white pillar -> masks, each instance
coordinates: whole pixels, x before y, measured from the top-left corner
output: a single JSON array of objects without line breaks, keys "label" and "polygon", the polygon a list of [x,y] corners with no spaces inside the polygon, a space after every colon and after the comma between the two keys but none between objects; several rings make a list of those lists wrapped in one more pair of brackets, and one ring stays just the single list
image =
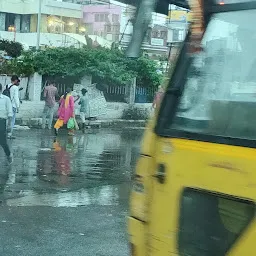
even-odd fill
[{"label": "white pillar", "polygon": [[4,13],[0,12],[0,31],[5,31],[5,27],[6,17],[6,13]]},{"label": "white pillar", "polygon": [[41,100],[42,84],[42,76],[37,73],[34,73],[29,79],[29,100],[34,101],[39,101]]},{"label": "white pillar", "polygon": [[40,46],[40,41],[41,25],[41,14],[42,4],[42,0],[39,0],[38,12],[37,23],[37,40],[36,49],[39,50]]},{"label": "white pillar", "polygon": [[133,105],[135,102],[136,85],[136,78],[137,77],[133,78],[131,82],[129,82],[126,86],[126,99],[127,103]]}]

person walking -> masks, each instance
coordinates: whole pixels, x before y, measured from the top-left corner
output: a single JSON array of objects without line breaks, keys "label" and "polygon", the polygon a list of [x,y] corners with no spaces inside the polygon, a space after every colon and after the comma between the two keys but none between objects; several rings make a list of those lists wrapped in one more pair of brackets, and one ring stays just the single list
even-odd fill
[{"label": "person walking", "polygon": [[82,121],[82,128],[83,132],[85,132],[86,124],[86,118],[87,120],[90,116],[89,111],[89,99],[87,95],[87,91],[88,92],[84,87],[81,91],[82,93],[82,97],[80,99],[79,105],[81,106],[80,109],[80,117]]},{"label": "person walking", "polygon": [[11,130],[11,127],[13,112],[12,104],[10,98],[7,96],[3,95],[3,88],[1,83],[0,86],[0,144],[4,151],[10,164],[13,162],[13,156],[7,143],[7,130]]},{"label": "person walking", "polygon": [[[62,96],[59,102],[60,105],[58,111],[58,119],[54,127],[56,136],[58,134],[58,130],[64,125],[67,124],[70,118],[75,118],[75,109],[74,98],[71,94],[71,89],[69,88],[68,87],[66,93]],[[69,135],[74,135],[74,129],[70,129],[68,132]]]},{"label": "person walking", "polygon": [[72,97],[73,95],[75,106],[75,115],[78,115],[79,111],[79,102],[80,96],[76,90],[73,90],[71,93]]},{"label": "person walking", "polygon": [[19,88],[20,81],[17,75],[13,75],[11,78],[11,84],[7,85],[5,91],[8,91],[9,93],[8,97],[9,95],[12,104],[13,114],[12,119],[10,132],[8,134],[8,138],[11,139],[15,139],[15,137],[13,135],[13,129],[15,124],[16,118],[16,113],[20,112],[19,111],[20,104],[19,93]]},{"label": "person walking", "polygon": [[55,85],[55,83],[54,81],[50,81],[48,85],[46,86],[44,90],[45,106],[43,112],[42,124],[42,128],[45,129],[46,127],[46,120],[48,116],[48,129],[51,129],[54,115],[56,100],[57,95],[58,97],[58,90]]},{"label": "person walking", "polygon": [[155,95],[154,98],[152,105],[152,108],[155,109],[159,109],[160,106],[163,98],[164,96],[164,90],[161,85],[160,87],[159,85],[158,90]]}]

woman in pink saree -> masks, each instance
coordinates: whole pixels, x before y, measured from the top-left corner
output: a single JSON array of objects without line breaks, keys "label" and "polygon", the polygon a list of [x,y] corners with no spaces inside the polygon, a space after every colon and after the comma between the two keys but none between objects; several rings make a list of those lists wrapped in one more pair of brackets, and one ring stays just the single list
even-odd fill
[{"label": "woman in pink saree", "polygon": [[[75,117],[74,97],[71,94],[71,90],[69,87],[66,92],[61,98],[59,102],[60,105],[58,111],[58,119],[54,127],[55,129],[55,133],[57,136],[58,132],[58,131],[62,126],[67,124],[70,118]],[[74,130],[69,130],[68,133],[70,135],[74,135]]]}]

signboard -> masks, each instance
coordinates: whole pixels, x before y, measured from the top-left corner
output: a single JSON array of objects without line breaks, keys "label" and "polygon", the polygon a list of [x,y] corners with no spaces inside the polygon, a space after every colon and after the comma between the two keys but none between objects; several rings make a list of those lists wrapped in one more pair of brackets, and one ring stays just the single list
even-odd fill
[{"label": "signboard", "polygon": [[151,38],[151,45],[164,46],[164,40],[160,38]]},{"label": "signboard", "polygon": [[168,19],[171,21],[187,22],[191,22],[192,20],[192,13],[190,12],[185,11],[181,10],[170,10],[168,15]]},{"label": "signboard", "polygon": [[83,88],[87,89],[88,92],[87,93],[89,99],[90,113],[90,117],[97,117],[105,115],[107,111],[107,103],[105,98],[103,92],[97,89],[95,84],[84,86],[80,84],[74,84],[74,91],[76,91],[81,97],[81,89]]}]

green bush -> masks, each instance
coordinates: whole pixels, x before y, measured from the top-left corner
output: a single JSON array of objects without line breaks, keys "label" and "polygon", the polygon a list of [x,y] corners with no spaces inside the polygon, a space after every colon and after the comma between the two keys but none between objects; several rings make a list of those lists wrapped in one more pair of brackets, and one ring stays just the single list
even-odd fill
[{"label": "green bush", "polygon": [[128,109],[124,109],[123,113],[122,114],[122,119],[127,120],[147,120],[149,118],[149,114],[147,110],[139,108],[134,106],[130,106]]},{"label": "green bush", "polygon": [[144,57],[136,59],[127,58],[124,53],[117,49],[107,49],[100,47],[94,48],[84,47],[80,49],[74,48],[48,48],[44,50],[35,52],[30,51],[24,52],[20,58],[5,62],[0,68],[0,73],[15,73],[21,75],[29,75],[37,72],[42,75],[55,76],[61,76],[65,77],[70,76],[80,78],[86,75],[91,75],[96,83],[102,83],[116,86],[125,85],[135,77],[137,78],[137,85],[141,87],[156,88],[161,84],[163,76],[157,73],[157,66],[154,61]]},{"label": "green bush", "polygon": [[23,47],[21,43],[7,40],[2,39],[1,41],[0,39],[0,50],[1,50],[6,52],[8,56],[15,58],[19,57],[22,53],[23,49]]}]

